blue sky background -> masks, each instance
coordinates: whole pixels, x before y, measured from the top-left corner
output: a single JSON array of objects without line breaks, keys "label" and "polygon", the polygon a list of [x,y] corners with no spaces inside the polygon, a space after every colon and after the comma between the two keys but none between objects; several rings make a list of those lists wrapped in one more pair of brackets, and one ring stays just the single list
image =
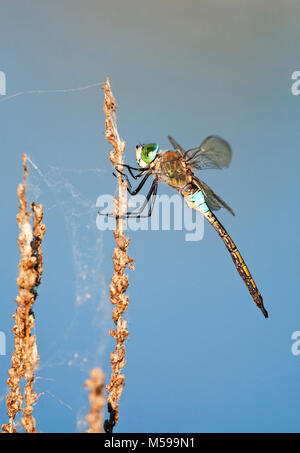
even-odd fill
[{"label": "blue sky background", "polygon": [[[300,97],[291,95],[291,73],[299,69],[300,6],[298,1],[219,1],[213,0],[93,1],[63,0],[50,2],[2,0],[0,23],[0,70],[6,72],[7,96],[25,90],[73,88],[104,81],[109,75],[119,106],[118,115],[119,132],[126,141],[126,161],[135,164],[134,147],[139,142],[158,142],[163,149],[168,147],[167,135],[172,134],[185,148],[196,146],[209,134],[217,134],[229,141],[233,150],[232,166],[226,171],[208,171],[200,175],[236,212],[235,218],[223,210],[217,215],[239,247],[263,295],[270,317],[267,321],[255,306],[219,237],[207,223],[202,242],[185,242],[183,231],[130,231],[130,254],[135,260],[136,272],[130,272],[130,305],[126,314],[130,335],[127,344],[126,386],[120,402],[120,420],[115,432],[299,432],[300,376],[300,357],[291,354],[291,334],[300,328],[300,308],[298,291],[299,265],[298,198]],[[5,401],[7,372],[13,347],[12,329],[18,260],[16,212],[17,206],[16,188],[22,177],[21,154],[26,151],[43,175],[31,168],[29,197],[45,205],[44,274],[35,308],[37,341],[41,359],[36,388],[41,395],[34,412],[39,432],[73,432],[85,429],[83,421],[88,408],[88,396],[82,385],[93,365],[100,365],[109,379],[110,373],[109,355],[114,345],[107,332],[112,326],[108,287],[112,272],[111,254],[114,246],[112,231],[100,232],[96,229],[96,199],[100,194],[115,193],[115,183],[108,158],[110,148],[104,138],[103,92],[96,87],[82,92],[24,95],[8,100],[0,95],[0,112],[2,175],[0,180],[2,276],[0,314],[0,329],[7,337],[7,356],[0,356],[0,422],[7,422]],[[169,188],[160,184],[160,193],[173,194]]]}]

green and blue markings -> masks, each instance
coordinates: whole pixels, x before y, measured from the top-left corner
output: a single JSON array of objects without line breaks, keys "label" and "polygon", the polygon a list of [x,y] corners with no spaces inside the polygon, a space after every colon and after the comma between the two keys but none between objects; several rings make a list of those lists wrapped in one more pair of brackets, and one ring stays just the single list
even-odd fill
[{"label": "green and blue markings", "polygon": [[194,194],[189,196],[189,199],[194,203],[195,207],[199,209],[201,212],[206,213],[211,210],[207,206],[203,192],[200,190],[199,190],[194,193]]}]

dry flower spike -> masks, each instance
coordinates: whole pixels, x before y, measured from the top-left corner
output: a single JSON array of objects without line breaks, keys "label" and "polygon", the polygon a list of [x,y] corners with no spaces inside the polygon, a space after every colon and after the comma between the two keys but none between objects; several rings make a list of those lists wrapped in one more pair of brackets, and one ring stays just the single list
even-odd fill
[{"label": "dry flower spike", "polygon": [[104,388],[104,384],[105,376],[100,368],[96,366],[90,373],[90,379],[86,380],[84,384],[89,390],[90,411],[86,417],[86,421],[90,428],[85,431],[88,433],[99,433],[103,432],[102,430],[103,416],[103,411],[105,404]]},{"label": "dry flower spike", "polygon": [[[18,239],[19,249],[21,257],[17,282],[19,290],[16,298],[17,308],[13,316],[15,323],[12,330],[14,334],[14,351],[12,355],[12,365],[8,372],[9,377],[7,381],[10,391],[6,398],[9,420],[9,424],[2,424],[2,432],[7,433],[16,433],[15,419],[18,412],[22,411],[21,423],[27,433],[37,432],[35,419],[32,415],[33,407],[38,397],[33,389],[34,379],[34,373],[39,361],[35,335],[31,334],[31,330],[34,326],[34,317],[32,308],[37,296],[36,288],[40,283],[43,270],[43,258],[41,248],[41,244],[46,228],[42,222],[43,214],[43,206],[32,203],[31,207],[33,214],[33,228],[29,220],[31,213],[27,210],[26,193],[26,182],[28,171],[25,154],[22,155],[24,170],[23,184],[19,184],[17,191],[19,202],[19,212],[16,216],[20,232]],[[25,378],[24,396],[21,392],[21,379]]]},{"label": "dry flower spike", "polygon": [[[114,272],[111,280],[110,289],[110,298],[111,302],[114,306],[112,316],[115,325],[115,329],[110,331],[110,335],[116,340],[116,346],[110,357],[111,361],[112,371],[110,381],[106,388],[108,392],[107,400],[109,415],[109,419],[104,422],[104,430],[111,433],[113,429],[119,418],[119,402],[125,383],[125,376],[121,371],[125,364],[125,341],[129,334],[127,328],[127,323],[122,316],[128,308],[129,298],[125,293],[129,284],[128,275],[124,273],[127,265],[134,271],[133,259],[128,256],[127,251],[130,241],[124,234],[124,219],[119,217],[127,212],[127,182],[122,180],[122,176],[117,171],[118,177],[118,197],[114,198],[114,214],[116,217],[116,227],[114,231],[114,235],[117,246],[114,250],[112,257],[114,265]],[[110,159],[113,165],[119,164],[118,169],[122,170],[123,158],[122,156],[125,149],[125,142],[120,139],[118,132],[115,112],[117,108],[117,104],[111,89],[108,77],[103,88],[104,92],[105,136],[114,149],[110,153]]]}]

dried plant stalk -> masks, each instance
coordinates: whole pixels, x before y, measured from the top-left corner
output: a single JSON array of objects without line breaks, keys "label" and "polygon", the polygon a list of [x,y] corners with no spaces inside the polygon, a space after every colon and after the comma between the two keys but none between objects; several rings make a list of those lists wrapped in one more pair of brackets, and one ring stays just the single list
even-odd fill
[{"label": "dried plant stalk", "polygon": [[102,433],[103,413],[103,409],[105,405],[104,384],[105,376],[100,368],[97,367],[90,371],[90,379],[86,380],[84,384],[90,391],[89,395],[90,407],[90,412],[86,415],[86,420],[90,428],[85,431],[88,433]]},{"label": "dried plant stalk", "polygon": [[[34,377],[34,372],[38,365],[39,359],[36,342],[36,336],[31,334],[31,330],[34,326],[34,318],[32,307],[37,296],[36,288],[40,283],[43,270],[43,264],[41,244],[46,228],[42,223],[43,211],[43,206],[32,203],[31,208],[33,212],[33,230],[29,220],[31,213],[27,210],[26,193],[26,182],[28,171],[25,154],[22,155],[24,170],[23,184],[19,184],[17,191],[19,202],[19,212],[16,216],[20,232],[18,239],[19,249],[21,257],[17,282],[19,290],[16,299],[17,305],[16,312],[13,316],[15,323],[13,327],[15,349],[12,355],[12,366],[8,372],[9,376],[7,383],[11,391],[6,398],[9,419],[9,423],[1,425],[3,432],[10,433],[17,432],[14,424],[17,413],[22,410],[23,415],[21,422],[26,432],[31,433],[37,432],[35,419],[32,415],[33,405],[38,397],[33,389]],[[25,378],[24,397],[21,393],[21,378]]]},{"label": "dried plant stalk", "polygon": [[[117,342],[114,352],[110,355],[112,370],[110,381],[106,388],[108,392],[107,401],[110,415],[109,419],[105,421],[104,428],[106,432],[112,432],[113,428],[117,422],[119,417],[119,402],[125,383],[125,376],[121,371],[125,364],[125,340],[129,334],[127,328],[127,323],[122,316],[128,308],[129,298],[125,293],[129,284],[128,275],[124,273],[127,265],[134,271],[133,259],[128,256],[127,251],[130,241],[124,234],[124,219],[119,217],[127,212],[127,181],[122,181],[122,177],[118,171],[118,197],[114,198],[114,214],[116,217],[116,227],[114,230],[114,236],[117,245],[112,256],[114,265],[114,272],[111,280],[110,289],[110,298],[111,302],[114,306],[112,316],[114,322],[116,326],[115,330],[111,330],[109,333]],[[117,108],[117,104],[111,90],[109,79],[108,77],[103,88],[104,92],[105,136],[114,149],[110,153],[110,160],[115,167],[122,170],[123,158],[122,158],[125,148],[125,142],[120,140],[118,132],[115,112]]]}]

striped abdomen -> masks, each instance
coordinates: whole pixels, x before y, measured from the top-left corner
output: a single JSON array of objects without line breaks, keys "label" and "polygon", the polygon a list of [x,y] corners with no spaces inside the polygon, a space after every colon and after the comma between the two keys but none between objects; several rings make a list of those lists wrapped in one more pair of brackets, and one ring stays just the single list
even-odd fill
[{"label": "striped abdomen", "polygon": [[207,205],[203,192],[198,189],[191,195],[187,195],[184,197],[188,205],[192,208],[197,210],[203,214],[219,234],[228,250],[239,273],[246,285],[255,303],[267,319],[268,314],[263,304],[263,299],[253,279],[249,270],[235,244],[225,229],[212,212]]}]

